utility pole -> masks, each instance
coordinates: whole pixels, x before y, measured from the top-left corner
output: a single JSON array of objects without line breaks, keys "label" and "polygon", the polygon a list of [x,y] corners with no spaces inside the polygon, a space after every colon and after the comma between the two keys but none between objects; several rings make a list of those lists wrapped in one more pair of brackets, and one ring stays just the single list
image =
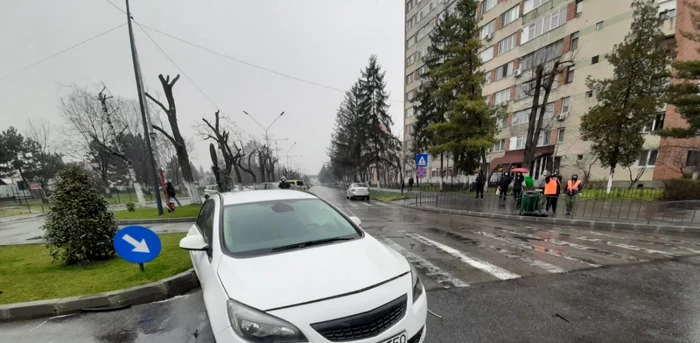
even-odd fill
[{"label": "utility pole", "polygon": [[157,168],[154,157],[150,138],[149,121],[146,114],[146,108],[145,97],[138,58],[133,34],[132,19],[130,13],[129,0],[125,0],[126,4],[126,10],[130,43],[131,50],[138,95],[139,103],[144,129],[144,139],[149,157],[150,170],[154,183],[154,190],[158,212],[159,215],[163,215],[163,208],[159,188],[159,181],[156,169]]}]

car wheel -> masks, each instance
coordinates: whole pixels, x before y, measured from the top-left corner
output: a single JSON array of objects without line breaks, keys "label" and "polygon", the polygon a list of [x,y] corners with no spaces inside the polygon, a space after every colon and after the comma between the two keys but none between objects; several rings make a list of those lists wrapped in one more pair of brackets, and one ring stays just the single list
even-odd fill
[{"label": "car wheel", "polygon": [[370,197],[368,195],[366,198],[367,201],[370,201]]}]

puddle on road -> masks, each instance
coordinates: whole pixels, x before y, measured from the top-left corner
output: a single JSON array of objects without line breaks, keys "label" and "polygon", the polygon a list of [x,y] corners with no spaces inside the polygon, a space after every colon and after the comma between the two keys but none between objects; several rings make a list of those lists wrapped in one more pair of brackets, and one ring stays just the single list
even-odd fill
[{"label": "puddle on road", "polygon": [[473,245],[477,245],[481,243],[477,240],[473,239],[445,230],[433,227],[432,228],[428,228],[428,231],[439,234],[445,236],[446,236],[454,240],[459,242]]}]

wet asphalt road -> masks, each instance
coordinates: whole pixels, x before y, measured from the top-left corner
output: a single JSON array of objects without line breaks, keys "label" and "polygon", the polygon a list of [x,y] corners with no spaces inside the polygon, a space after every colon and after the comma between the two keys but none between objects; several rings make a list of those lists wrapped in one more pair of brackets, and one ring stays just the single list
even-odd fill
[{"label": "wet asphalt road", "polygon": [[[343,198],[342,191],[315,186],[312,191],[333,203],[347,213],[361,217],[365,230],[405,255],[417,268],[426,287],[430,309],[444,318],[429,316],[427,342],[632,342],[700,342],[700,239],[680,236],[592,231],[580,228],[492,220],[409,210],[395,205],[376,202],[349,201]],[[0,324],[0,342],[213,342],[199,291],[185,296],[115,312],[82,314],[66,317]]]}]

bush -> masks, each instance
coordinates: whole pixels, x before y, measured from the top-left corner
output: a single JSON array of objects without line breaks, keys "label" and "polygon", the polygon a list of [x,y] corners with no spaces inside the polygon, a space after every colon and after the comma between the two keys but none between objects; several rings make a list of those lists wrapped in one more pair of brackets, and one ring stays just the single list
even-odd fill
[{"label": "bush", "polygon": [[679,200],[696,200],[700,199],[700,181],[696,180],[689,180],[679,179],[677,180],[668,180],[664,181],[664,200],[672,201]]},{"label": "bush", "polygon": [[46,217],[46,224],[44,225],[46,246],[54,260],[67,265],[92,262],[111,259],[115,253],[112,241],[117,229],[116,221],[114,215],[92,177],[86,171],[74,166],[60,171],[56,178],[55,190],[49,200],[49,210]]},{"label": "bush", "polygon": [[135,210],[135,204],[132,202],[130,201],[125,203],[126,209],[130,212],[134,212]]}]

